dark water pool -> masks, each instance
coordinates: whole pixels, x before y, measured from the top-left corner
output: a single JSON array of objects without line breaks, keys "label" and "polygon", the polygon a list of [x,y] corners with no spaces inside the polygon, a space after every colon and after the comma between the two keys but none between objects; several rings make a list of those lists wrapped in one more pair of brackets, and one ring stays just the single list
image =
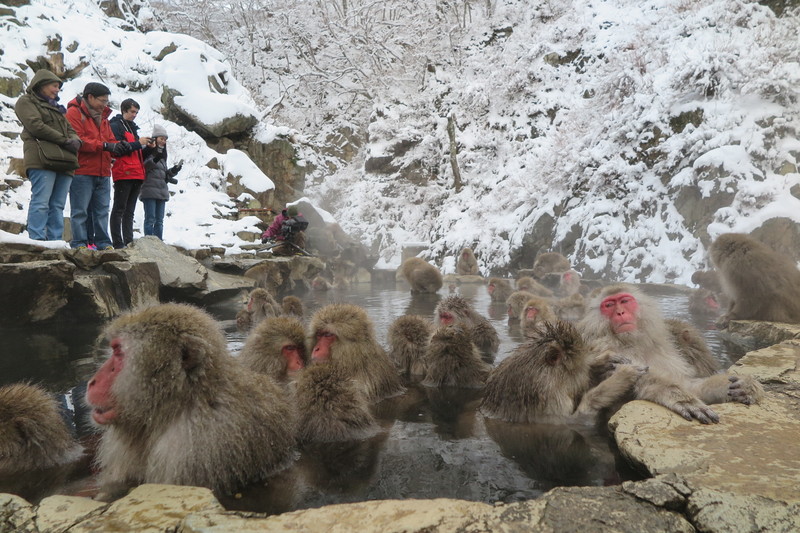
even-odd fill
[{"label": "dark water pool", "polygon": [[[616,484],[638,476],[619,457],[612,441],[603,428],[577,425],[516,425],[483,418],[477,411],[481,393],[474,391],[440,391],[412,385],[403,396],[384,401],[375,408],[384,431],[367,441],[321,445],[303,449],[296,464],[273,478],[221,499],[226,507],[275,513],[336,503],[381,499],[449,497],[491,503],[534,498],[555,486]],[[99,327],[6,331],[0,366],[0,385],[24,380],[40,383],[63,399],[66,406],[74,406],[72,396],[80,396],[80,385],[91,375],[95,367],[92,356]],[[333,302],[350,302],[366,308],[373,319],[379,340],[385,343],[386,331],[393,320],[404,313],[429,316],[444,293],[436,295],[413,295],[402,285],[383,288],[360,284],[346,291],[313,292],[301,295],[308,317],[318,308]],[[33,501],[52,493],[91,495],[96,491],[89,462],[96,437],[80,425],[81,409],[77,408],[78,431],[88,451],[86,460],[68,469],[44,474],[42,480],[0,479],[0,491],[16,492]],[[492,305],[483,285],[462,285],[458,291],[492,321],[500,336],[501,344],[496,363],[508,356],[522,339],[517,325],[509,326],[503,305]],[[722,333],[713,328],[713,319],[696,322],[723,368],[742,355],[745,349],[729,342]],[[647,291],[659,301],[665,316],[690,320],[686,292],[666,287],[647,287]],[[242,304],[238,297],[208,309],[221,321],[234,355],[242,348],[246,336],[235,329],[234,316]]]}]

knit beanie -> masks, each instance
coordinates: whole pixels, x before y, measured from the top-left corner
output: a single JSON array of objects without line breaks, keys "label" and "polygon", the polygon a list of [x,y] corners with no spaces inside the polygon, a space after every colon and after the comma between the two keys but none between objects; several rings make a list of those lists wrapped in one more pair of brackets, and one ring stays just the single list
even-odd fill
[{"label": "knit beanie", "polygon": [[91,82],[86,84],[83,93],[83,97],[85,98],[91,95],[95,97],[98,97],[106,95],[110,95],[110,91],[108,87],[101,83],[95,82]]},{"label": "knit beanie", "polygon": [[167,132],[163,126],[157,124],[153,126],[153,131],[151,136],[152,138],[161,137],[168,138]]},{"label": "knit beanie", "polygon": [[297,216],[298,212],[298,208],[295,206],[289,206],[287,209],[287,214],[291,217]]}]

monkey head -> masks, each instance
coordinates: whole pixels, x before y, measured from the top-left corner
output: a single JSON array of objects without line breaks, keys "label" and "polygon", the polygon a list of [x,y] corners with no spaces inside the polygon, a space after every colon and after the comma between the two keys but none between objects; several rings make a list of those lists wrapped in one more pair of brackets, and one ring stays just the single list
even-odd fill
[{"label": "monkey head", "polygon": [[438,325],[449,325],[461,320],[466,320],[469,316],[470,305],[464,298],[458,295],[450,295],[439,302],[434,312],[434,322]]},{"label": "monkey head", "polygon": [[635,297],[629,293],[625,292],[620,292],[605,297],[600,303],[600,312],[608,320],[610,328],[614,334],[624,333],[636,330],[638,326],[637,322],[638,318],[638,303]]},{"label": "monkey head", "polygon": [[366,342],[373,343],[375,337],[373,325],[363,308],[350,304],[338,303],[326,306],[317,311],[311,319],[310,334],[308,338],[308,345],[313,347],[311,357],[314,362],[321,362],[335,356],[336,351],[334,347],[337,344],[353,344]]},{"label": "monkey head", "polygon": [[251,293],[248,301],[247,308],[248,311],[253,312],[258,305],[269,301],[270,297],[269,293],[266,289],[260,288],[255,288]]},{"label": "monkey head", "polygon": [[568,322],[557,320],[553,322],[542,322],[529,337],[529,347],[538,355],[539,363],[545,368],[561,368],[572,375],[584,366],[587,355],[582,338],[575,326]]},{"label": "monkey head", "polygon": [[274,375],[281,375],[290,374],[305,367],[308,362],[305,345],[305,333],[302,323],[297,319],[293,317],[280,316],[267,318],[258,326],[252,335],[261,337],[270,355],[281,355],[273,359],[275,363]]},{"label": "monkey head", "polygon": [[119,317],[107,327],[106,334],[112,353],[87,385],[86,401],[92,409],[92,418],[97,424],[104,425],[121,423],[130,426],[146,427],[155,417],[167,424],[172,413],[164,413],[163,405],[175,405],[192,394],[207,388],[205,384],[218,379],[219,366],[214,360],[227,355],[226,341],[215,320],[208,314],[193,306],[182,304],[162,304]]}]

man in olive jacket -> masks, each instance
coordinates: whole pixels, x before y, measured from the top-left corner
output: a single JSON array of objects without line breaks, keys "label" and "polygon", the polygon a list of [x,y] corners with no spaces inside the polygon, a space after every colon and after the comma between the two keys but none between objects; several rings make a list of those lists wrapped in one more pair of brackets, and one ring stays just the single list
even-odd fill
[{"label": "man in olive jacket", "polygon": [[31,183],[31,200],[28,208],[27,229],[29,237],[36,240],[62,240],[64,224],[63,212],[75,169],[79,167],[77,155],[81,142],[77,134],[65,117],[65,108],[57,102],[62,85],[61,79],[47,69],[40,69],[34,75],[24,95],[19,98],[15,105],[15,112],[23,127],[21,135],[23,142],[23,160],[26,174]]}]

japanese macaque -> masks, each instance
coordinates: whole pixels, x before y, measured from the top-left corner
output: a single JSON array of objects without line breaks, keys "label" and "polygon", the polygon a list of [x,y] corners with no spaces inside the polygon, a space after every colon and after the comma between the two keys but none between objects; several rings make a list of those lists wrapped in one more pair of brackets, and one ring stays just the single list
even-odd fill
[{"label": "japanese macaque", "polygon": [[282,311],[281,307],[272,296],[268,290],[261,288],[256,288],[250,293],[246,308],[250,315],[250,327],[255,327],[266,318],[280,315]]},{"label": "japanese macaque", "polygon": [[473,342],[470,333],[463,324],[457,323],[438,327],[431,337],[425,357],[426,365],[426,373],[422,385],[433,387],[449,386],[471,388],[477,388],[483,385],[491,369],[490,365],[483,360],[479,351]]},{"label": "japanese macaque", "polygon": [[367,438],[377,434],[379,427],[370,411],[370,404],[360,384],[348,376],[342,367],[332,364],[314,364],[300,373],[295,391],[295,402],[299,411],[298,440],[303,443],[312,442],[332,442]]},{"label": "japanese macaque", "polygon": [[718,273],[723,293],[731,300],[727,312],[717,322],[725,327],[730,320],[757,320],[790,323],[795,324],[800,323],[800,271],[792,260],[745,234],[730,233],[721,235],[712,243],[709,253]]},{"label": "japanese macaque", "polygon": [[305,344],[305,334],[303,324],[295,317],[269,317],[261,322],[250,334],[247,338],[239,356],[239,360],[245,368],[261,374],[267,375],[280,383],[285,383],[308,364],[308,359]]},{"label": "japanese macaque", "polygon": [[526,302],[530,299],[537,296],[529,292],[517,290],[511,294],[506,301],[507,309],[507,313],[510,320],[518,321],[522,314]]},{"label": "japanese macaque", "polygon": [[700,287],[708,290],[715,294],[719,294],[722,293],[722,287],[719,278],[715,270],[709,270],[707,271],[697,271],[692,274],[691,281]]},{"label": "japanese macaque", "polygon": [[454,324],[462,324],[470,334],[473,341],[483,355],[485,361],[491,364],[494,360],[494,355],[499,349],[499,337],[495,329],[488,320],[476,312],[468,302],[463,297],[456,295],[451,295],[440,301],[434,311],[434,323],[436,327]]},{"label": "japanese macaque", "polygon": [[320,309],[312,316],[307,338],[307,346],[313,346],[311,357],[314,362],[328,362],[341,368],[345,376],[356,381],[364,390],[369,401],[373,402],[399,394],[404,390],[397,371],[384,350],[376,340],[373,323],[362,308],[351,304],[337,303],[328,305]]},{"label": "japanese macaque", "polygon": [[64,464],[77,460],[82,454],[82,448],[72,436],[61,415],[56,401],[51,394],[39,386],[25,383],[18,383],[0,387],[0,475],[12,473],[19,474]]},{"label": "japanese macaque", "polygon": [[459,275],[479,275],[478,264],[472,249],[467,247],[462,249],[456,262],[456,273]]},{"label": "japanese macaque", "polygon": [[646,367],[617,362],[610,377],[593,388],[589,353],[574,325],[561,321],[543,323],[531,336],[527,342],[519,346],[511,356],[501,362],[491,373],[486,383],[481,409],[486,416],[513,422],[544,422],[576,416],[592,416],[626,398],[634,385],[647,371]]},{"label": "japanese macaque", "polygon": [[688,307],[691,314],[698,316],[714,316],[718,315],[721,309],[720,303],[714,293],[707,289],[702,288],[691,291],[688,300]]},{"label": "japanese macaque", "polygon": [[100,499],[111,499],[132,484],[153,483],[204,486],[226,494],[249,482],[258,480],[288,465],[295,457],[296,416],[281,387],[268,377],[248,371],[227,353],[226,341],[214,319],[202,310],[184,304],[162,304],[121,316],[107,327],[105,333],[111,348],[111,355],[88,382],[86,397],[93,421],[104,429],[95,461],[99,467]]},{"label": "japanese macaque", "polygon": [[516,287],[518,291],[525,291],[531,293],[536,296],[549,297],[553,296],[553,291],[538,282],[529,276],[522,276],[516,282]]},{"label": "japanese macaque", "polygon": [[311,289],[315,291],[327,291],[333,288],[331,284],[328,280],[321,276],[317,276],[311,280]]},{"label": "japanese macaque", "polygon": [[557,295],[563,298],[571,297],[571,296],[582,293],[581,275],[573,269],[571,269],[561,273]]},{"label": "japanese macaque", "polygon": [[538,280],[542,279],[546,274],[553,273],[561,273],[570,269],[571,267],[569,260],[564,256],[557,252],[545,252],[537,256],[534,262],[533,269],[533,277]]},{"label": "japanese macaque", "polygon": [[439,269],[420,258],[416,257],[412,257],[404,261],[400,268],[400,275],[410,284],[412,293],[436,293],[443,285],[443,279]]},{"label": "japanese macaque", "polygon": [[532,336],[539,328],[543,322],[555,322],[557,318],[551,308],[548,300],[544,298],[533,296],[526,301],[520,317],[520,326],[523,336],[528,337]]},{"label": "japanese macaque", "polygon": [[759,400],[764,392],[760,384],[748,376],[718,374],[703,378],[704,371],[697,364],[685,359],[672,340],[666,323],[654,302],[635,287],[620,284],[602,288],[590,303],[586,314],[579,324],[579,329],[587,343],[591,343],[595,369],[603,369],[610,358],[627,360],[636,365],[649,367],[648,373],[640,378],[634,388],[634,398],[653,401],[673,411],[688,420],[696,419],[702,423],[717,423],[720,417],[706,404],[730,401],[751,404]]},{"label": "japanese macaque", "polygon": [[431,326],[429,321],[418,315],[405,315],[394,320],[388,331],[388,339],[390,348],[389,356],[402,375],[408,378],[422,378],[425,374],[425,355],[431,334]]},{"label": "japanese macaque", "polygon": [[683,358],[696,368],[697,377],[708,377],[717,373],[720,369],[719,365],[712,355],[708,346],[699,330],[687,322],[679,319],[665,319],[665,323],[672,337],[673,342],[680,352]]},{"label": "japanese macaque", "polygon": [[510,283],[506,280],[494,277],[489,279],[487,286],[487,290],[490,296],[491,302],[496,302],[505,303],[509,297],[514,291]]},{"label": "japanese macaque", "polygon": [[269,261],[264,261],[250,268],[244,273],[244,277],[250,278],[255,280],[255,286],[259,288],[264,288],[273,292],[277,292],[284,283],[284,279],[280,267],[275,262]]},{"label": "japanese macaque", "polygon": [[282,298],[281,304],[282,314],[286,316],[290,316],[302,319],[304,314],[304,310],[302,302],[298,297],[289,295]]}]

